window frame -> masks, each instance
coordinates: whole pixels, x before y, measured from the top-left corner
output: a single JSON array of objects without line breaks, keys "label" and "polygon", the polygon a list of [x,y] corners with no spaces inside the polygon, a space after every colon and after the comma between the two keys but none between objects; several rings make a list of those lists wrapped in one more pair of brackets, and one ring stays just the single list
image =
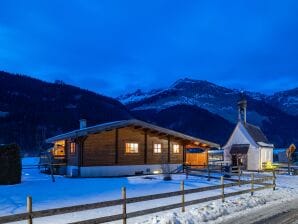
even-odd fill
[{"label": "window frame", "polygon": [[[173,154],[179,154],[180,152],[180,145],[178,144],[173,144]],[[177,147],[177,148],[176,149],[176,147]]]},{"label": "window frame", "polygon": [[[153,143],[153,153],[156,154],[161,154],[162,152],[162,144],[160,143]],[[159,146],[160,147],[155,147],[155,146]]]},{"label": "window frame", "polygon": [[[138,154],[139,152],[139,143],[135,142],[126,142],[125,145],[125,154]],[[135,146],[136,148],[136,149],[134,148]],[[133,149],[133,151],[130,150]]]}]

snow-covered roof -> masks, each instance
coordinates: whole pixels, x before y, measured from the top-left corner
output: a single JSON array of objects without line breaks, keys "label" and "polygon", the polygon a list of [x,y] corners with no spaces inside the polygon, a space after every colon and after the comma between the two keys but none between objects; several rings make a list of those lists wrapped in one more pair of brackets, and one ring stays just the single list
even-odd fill
[{"label": "snow-covered roof", "polygon": [[144,128],[150,129],[162,133],[179,138],[187,140],[201,143],[206,144],[206,147],[211,147],[218,148],[221,146],[220,145],[212,142],[195,137],[191,136],[175,131],[155,125],[142,121],[135,119],[131,119],[129,120],[123,120],[105,123],[85,128],[81,129],[79,129],[50,138],[45,141],[48,143],[52,143],[57,141],[62,140],[84,136],[90,134],[122,127],[133,126],[137,127],[138,126]]},{"label": "snow-covered roof", "polygon": [[268,143],[270,144],[262,142],[257,142],[257,143],[259,146],[273,148],[274,146],[275,145]]},{"label": "snow-covered roof", "polygon": [[[231,139],[233,139],[237,130],[241,130],[245,136],[249,141],[254,147],[265,147],[272,148],[275,146],[269,142],[267,138],[259,127],[246,122],[245,124],[243,121],[238,121],[238,122],[234,130],[229,139],[223,148],[225,148],[229,146],[235,142]],[[235,141],[238,143],[239,143],[239,141]],[[248,142],[243,142],[246,143]]]},{"label": "snow-covered roof", "polygon": [[247,123],[243,124],[243,125],[247,131],[253,139],[255,142],[259,144],[259,142],[265,143],[266,144],[270,144],[267,138],[264,134],[260,128],[260,127]]}]

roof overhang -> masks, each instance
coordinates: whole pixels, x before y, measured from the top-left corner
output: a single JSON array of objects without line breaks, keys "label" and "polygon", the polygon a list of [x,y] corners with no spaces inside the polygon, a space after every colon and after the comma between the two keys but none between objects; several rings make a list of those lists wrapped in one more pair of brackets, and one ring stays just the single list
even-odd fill
[{"label": "roof overhang", "polygon": [[230,154],[247,154],[250,146],[249,144],[233,144],[230,151]]},{"label": "roof overhang", "polygon": [[274,148],[274,145],[272,144],[270,144],[262,142],[257,142],[258,145],[262,147],[270,148]]},{"label": "roof overhang", "polygon": [[220,148],[220,145],[212,142],[191,136],[175,131],[165,128],[154,125],[146,122],[134,119],[130,119],[132,120],[125,120],[117,121],[106,123],[101,124],[85,128],[76,130],[56,136],[53,137],[46,140],[47,143],[53,143],[60,140],[72,139],[88,135],[110,130],[117,128],[121,128],[125,127],[132,126],[145,129],[148,130],[153,130],[157,133],[164,134],[168,136],[172,136],[176,138],[179,138],[183,140],[187,140],[192,142],[195,143],[200,143],[200,145],[205,147],[208,148]]}]

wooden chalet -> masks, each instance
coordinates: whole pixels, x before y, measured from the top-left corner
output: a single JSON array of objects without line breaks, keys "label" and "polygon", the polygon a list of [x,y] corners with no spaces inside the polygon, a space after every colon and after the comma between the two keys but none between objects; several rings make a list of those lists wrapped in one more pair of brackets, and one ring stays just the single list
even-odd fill
[{"label": "wooden chalet", "polygon": [[[188,163],[195,164],[193,163],[208,164],[208,158],[207,154],[209,148],[219,148],[218,144],[187,135],[138,120],[132,119],[105,123],[90,127],[86,127],[86,120],[80,120],[80,129],[63,134],[47,139],[47,143],[53,143],[54,147],[51,152],[53,156],[65,157],[66,165],[65,174],[69,176],[95,177],[102,176],[120,176],[140,174],[162,173],[161,164],[169,164],[171,170],[174,170],[183,164]],[[188,149],[202,149],[200,157],[194,153],[192,155],[186,155]]]}]

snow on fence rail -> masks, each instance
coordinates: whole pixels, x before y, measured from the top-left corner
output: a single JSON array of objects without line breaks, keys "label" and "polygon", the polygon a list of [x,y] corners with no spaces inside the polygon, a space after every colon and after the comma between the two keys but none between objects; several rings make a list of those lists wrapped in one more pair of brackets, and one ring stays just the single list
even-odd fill
[{"label": "snow on fence rail", "polygon": [[[224,184],[224,176],[221,177],[221,184],[217,185],[184,190],[184,181],[181,182],[181,189],[178,191],[148,195],[129,198],[126,197],[126,188],[122,188],[122,199],[119,199],[94,203],[79,205],[58,208],[36,211],[32,211],[32,198],[27,196],[27,212],[18,214],[0,217],[0,223],[7,223],[27,220],[28,224],[32,224],[34,218],[39,218],[70,213],[102,208],[119,205],[122,205],[122,213],[114,215],[101,217],[82,221],[73,222],[70,224],[86,224],[112,222],[112,221],[123,220],[123,224],[126,224],[127,219],[173,209],[180,208],[184,212],[186,206],[197,204],[214,200],[220,199],[224,202],[225,198],[246,193],[251,193],[252,196],[254,192],[269,188],[273,188],[274,191],[276,186],[275,179],[276,181],[275,171],[272,176],[267,176],[257,179],[254,178],[254,174],[251,174],[250,180],[241,180],[241,185],[251,185],[250,189],[241,190],[235,192],[225,193],[225,189],[230,187],[239,186],[238,182]],[[141,202],[165,198],[173,197],[175,196],[181,196],[181,202],[173,204],[142,210],[127,213],[126,204]],[[207,191],[221,189],[221,194],[189,201],[185,201],[185,195]],[[261,185],[261,187],[255,187],[255,185]],[[265,183],[272,180],[272,183]]]}]

